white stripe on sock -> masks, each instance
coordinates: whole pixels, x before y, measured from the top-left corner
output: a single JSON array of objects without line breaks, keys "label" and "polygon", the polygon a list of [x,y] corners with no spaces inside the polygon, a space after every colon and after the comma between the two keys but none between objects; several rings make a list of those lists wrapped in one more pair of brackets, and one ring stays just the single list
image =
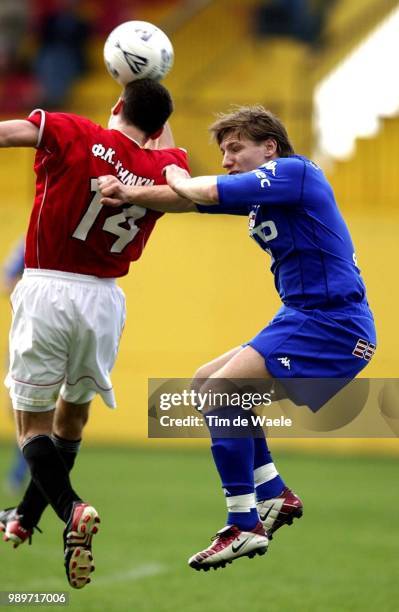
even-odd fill
[{"label": "white stripe on sock", "polygon": [[272,462],[261,466],[254,470],[254,475],[255,487],[265,483],[273,479],[278,476],[278,472],[275,467],[274,463]]},{"label": "white stripe on sock", "polygon": [[229,512],[241,513],[245,512],[249,512],[256,507],[255,494],[251,492],[251,494],[240,495],[236,496],[226,497],[227,508]]}]

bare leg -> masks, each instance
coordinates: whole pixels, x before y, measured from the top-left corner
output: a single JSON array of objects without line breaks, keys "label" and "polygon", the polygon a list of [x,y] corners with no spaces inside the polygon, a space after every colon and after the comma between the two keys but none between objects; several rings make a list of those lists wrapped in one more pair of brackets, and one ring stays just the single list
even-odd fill
[{"label": "bare leg", "polygon": [[54,415],[54,410],[43,412],[29,412],[18,410],[14,411],[17,430],[17,439],[20,446],[22,447],[29,438],[40,435],[50,435],[52,431]]},{"label": "bare leg", "polygon": [[65,401],[63,398],[59,397],[57,403],[54,419],[53,428],[53,433],[62,438],[69,440],[79,440],[82,436],[83,429],[87,422],[89,417],[90,401],[82,404],[75,404]]},{"label": "bare leg", "polygon": [[221,364],[219,368],[210,375],[210,378],[223,378],[228,379],[232,378],[245,379],[271,379],[272,377],[266,368],[263,356],[250,346],[246,346],[232,355],[230,359],[223,364]]},{"label": "bare leg", "polygon": [[205,381],[229,362],[235,355],[239,353],[243,350],[243,346],[238,346],[225,353],[211,361],[199,367],[195,373],[192,380],[191,386],[195,391],[199,391],[202,385]]}]

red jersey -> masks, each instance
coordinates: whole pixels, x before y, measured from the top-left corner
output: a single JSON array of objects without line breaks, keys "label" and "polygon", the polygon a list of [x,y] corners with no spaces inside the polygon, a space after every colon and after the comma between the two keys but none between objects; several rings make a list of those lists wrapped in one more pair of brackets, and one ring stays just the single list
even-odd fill
[{"label": "red jersey", "polygon": [[101,205],[97,182],[97,177],[108,174],[116,175],[124,184],[133,185],[166,184],[161,170],[167,165],[173,163],[187,169],[187,156],[183,150],[176,148],[157,150],[144,149],[133,140],[118,130],[105,129],[85,118],[70,114],[45,112],[36,109],[27,119],[39,128],[39,139],[34,168],[37,176],[35,198],[27,234],[25,260],[26,267],[58,270],[101,277],[119,277],[128,273],[130,262],[139,258],[157,220],[164,213],[148,210],[136,205],[126,205],[116,208]]}]

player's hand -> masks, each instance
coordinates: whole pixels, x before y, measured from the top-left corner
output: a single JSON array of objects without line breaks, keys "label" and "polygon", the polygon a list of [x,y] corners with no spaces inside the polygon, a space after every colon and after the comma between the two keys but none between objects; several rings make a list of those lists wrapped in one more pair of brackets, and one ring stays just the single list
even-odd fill
[{"label": "player's hand", "polygon": [[187,179],[191,178],[189,173],[184,169],[174,164],[166,166],[163,170],[164,175],[165,173],[166,180],[169,186],[174,190],[179,181],[183,179]]},{"label": "player's hand", "polygon": [[126,186],[121,183],[114,175],[106,175],[98,177],[97,182],[101,195],[100,204],[107,206],[118,207],[129,201],[126,191]]}]

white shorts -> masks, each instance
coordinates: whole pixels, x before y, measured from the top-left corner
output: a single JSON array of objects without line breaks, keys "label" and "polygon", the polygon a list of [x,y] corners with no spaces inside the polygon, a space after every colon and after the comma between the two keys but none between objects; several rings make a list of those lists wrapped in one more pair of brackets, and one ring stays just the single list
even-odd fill
[{"label": "white shorts", "polygon": [[13,315],[10,337],[10,364],[5,383],[9,389],[14,409],[32,412],[53,410],[59,393],[65,401],[78,404],[88,402],[98,393],[109,407],[116,407],[110,374],[115,361],[125,320],[125,299],[123,291],[117,286],[114,279],[101,279],[91,276],[48,270],[27,269],[11,295]]}]

